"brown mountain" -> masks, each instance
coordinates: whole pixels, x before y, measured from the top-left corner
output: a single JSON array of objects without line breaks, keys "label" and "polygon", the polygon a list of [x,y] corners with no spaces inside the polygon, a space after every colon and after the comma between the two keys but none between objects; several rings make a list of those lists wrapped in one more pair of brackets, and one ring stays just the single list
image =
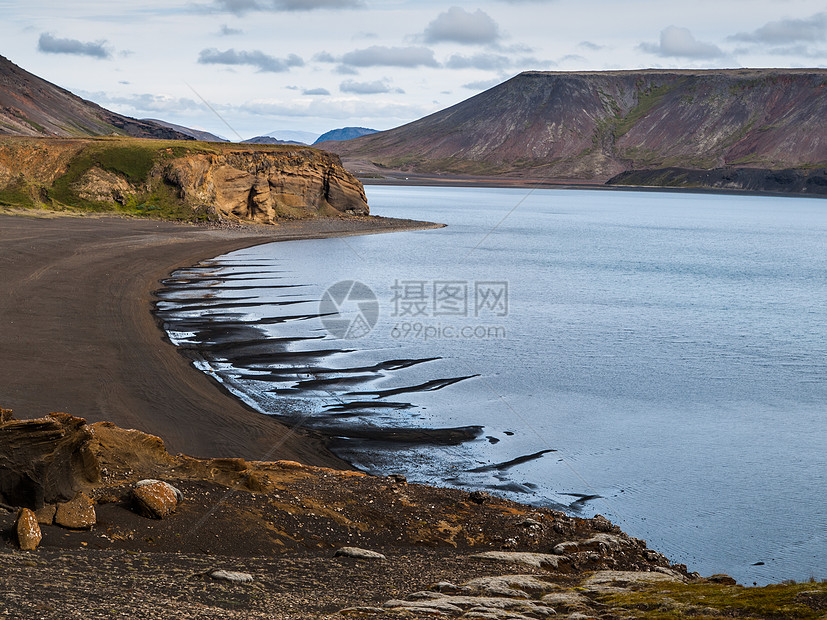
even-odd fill
[{"label": "brown mountain", "polygon": [[[645,174],[635,178],[638,184],[680,184],[682,170],[711,170],[750,169],[768,171],[796,169],[807,179],[810,171],[827,165],[827,69],[745,69],[741,70],[650,70],[603,72],[528,72],[456,105],[399,128],[344,142],[328,142],[318,146],[339,153],[351,170],[390,169],[414,173],[476,175],[555,180],[570,179],[603,182],[628,171],[673,170],[668,179]],[[704,176],[695,175],[688,184]]]},{"label": "brown mountain", "polygon": [[0,135],[59,137],[75,137],[100,136],[113,134],[131,137],[193,140],[191,136],[151,121],[143,121],[120,115],[105,109],[96,104],[83,99],[22,69],[0,55]]}]

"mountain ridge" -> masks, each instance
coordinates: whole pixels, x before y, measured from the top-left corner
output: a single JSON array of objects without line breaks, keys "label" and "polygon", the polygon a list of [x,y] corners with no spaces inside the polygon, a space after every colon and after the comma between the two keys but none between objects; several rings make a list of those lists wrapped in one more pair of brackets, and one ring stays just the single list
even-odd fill
[{"label": "mountain ridge", "polygon": [[526,72],[453,106],[398,128],[345,142],[324,144],[326,149],[339,153],[349,169],[370,168],[425,174],[477,175],[605,182],[626,171],[671,168],[702,170],[737,167],[773,170],[825,167],[827,158],[827,69],[765,69],[677,70],[657,69],[598,72]]}]

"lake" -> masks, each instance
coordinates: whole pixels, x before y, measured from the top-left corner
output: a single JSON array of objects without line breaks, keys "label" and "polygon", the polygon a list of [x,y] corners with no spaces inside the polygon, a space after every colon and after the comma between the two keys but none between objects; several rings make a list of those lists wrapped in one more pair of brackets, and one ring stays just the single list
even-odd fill
[{"label": "lake", "polygon": [[405,474],[409,480],[488,491],[581,516],[602,514],[671,559],[705,575],[724,571],[746,585],[827,577],[827,512],[825,508],[827,368],[827,201],[821,199],[627,191],[448,188],[368,186],[366,190],[373,214],[447,223],[446,229],[279,243],[234,252],[172,275],[157,307],[173,342],[199,351],[196,364],[260,411],[283,417],[286,423],[321,429],[335,437],[334,451],[367,472]]}]

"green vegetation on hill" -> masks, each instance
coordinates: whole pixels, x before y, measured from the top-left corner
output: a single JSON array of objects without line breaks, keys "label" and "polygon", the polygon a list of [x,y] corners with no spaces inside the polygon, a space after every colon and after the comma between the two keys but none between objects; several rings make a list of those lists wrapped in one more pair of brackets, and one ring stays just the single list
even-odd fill
[{"label": "green vegetation on hill", "polygon": [[[182,200],[178,191],[158,175],[152,175],[167,162],[189,155],[200,154],[218,155],[238,147],[228,144],[126,138],[68,139],[36,139],[7,137],[0,139],[0,207],[42,208],[61,211],[83,211],[120,214],[180,221],[199,221],[215,219],[215,215],[204,210],[194,209]],[[113,200],[94,200],[83,181],[95,168],[115,175],[124,182],[124,190]],[[245,151],[286,152],[294,149],[289,147],[266,145],[245,145]],[[2,175],[4,165],[14,177],[4,185]]]}]

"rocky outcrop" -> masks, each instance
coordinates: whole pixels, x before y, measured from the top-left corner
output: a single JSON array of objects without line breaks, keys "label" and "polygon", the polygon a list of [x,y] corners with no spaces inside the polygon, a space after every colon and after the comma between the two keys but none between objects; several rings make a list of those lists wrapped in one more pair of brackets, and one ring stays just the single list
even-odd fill
[{"label": "rocky outcrop", "polygon": [[139,513],[149,518],[160,519],[166,518],[176,510],[178,503],[178,499],[175,488],[165,482],[154,480],[145,480],[138,483],[132,493],[133,504]]},{"label": "rocky outcrop", "polygon": [[225,218],[254,221],[260,223],[272,223],[285,218],[301,218],[318,215],[335,215],[341,213],[364,215],[369,212],[362,184],[343,168],[337,156],[310,149],[290,149],[274,151],[234,151],[217,154],[197,154],[175,159],[152,173],[177,189],[182,199],[195,208],[206,208]]},{"label": "rocky outcrop", "polygon": [[307,147],[271,147],[212,144],[196,146],[125,139],[91,140],[58,140],[7,138],[0,140],[0,202],[18,203],[39,204],[52,207],[126,211],[141,214],[166,211],[168,216],[274,224],[281,220],[348,215],[367,215],[369,210],[362,184],[344,169],[338,156]]},{"label": "rocky outcrop", "polygon": [[38,509],[46,503],[53,503],[72,498],[77,491],[100,480],[100,467],[96,457],[89,448],[90,433],[83,420],[66,414],[54,413],[44,418],[18,421],[13,418],[11,410],[3,410],[0,419],[0,502],[10,505]]}]

